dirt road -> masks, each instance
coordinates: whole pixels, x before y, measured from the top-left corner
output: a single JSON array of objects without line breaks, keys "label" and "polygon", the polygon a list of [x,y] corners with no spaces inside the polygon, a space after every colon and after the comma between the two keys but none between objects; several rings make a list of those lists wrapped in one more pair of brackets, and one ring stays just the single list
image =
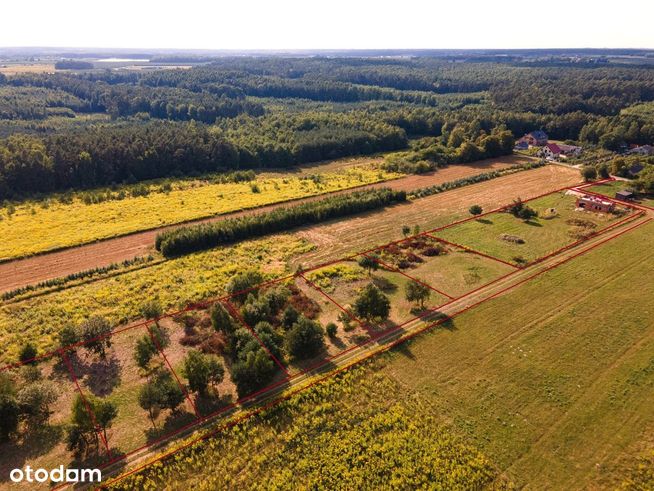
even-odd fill
[{"label": "dirt road", "polygon": [[[0,293],[24,286],[94,268],[101,267],[146,255],[152,251],[156,235],[162,231],[179,226],[172,225],[88,244],[59,251],[8,262],[0,264]],[[365,186],[366,189],[384,187],[408,191],[490,171],[509,167],[518,161],[505,158],[501,159],[482,161],[474,164],[452,166],[429,174],[409,176],[392,181]],[[243,211],[231,213],[192,222],[190,223],[206,223],[245,215],[270,211],[285,204],[279,203]],[[294,204],[322,199],[324,194],[293,201]],[[343,190],[333,194],[344,194],[352,190]]]}]

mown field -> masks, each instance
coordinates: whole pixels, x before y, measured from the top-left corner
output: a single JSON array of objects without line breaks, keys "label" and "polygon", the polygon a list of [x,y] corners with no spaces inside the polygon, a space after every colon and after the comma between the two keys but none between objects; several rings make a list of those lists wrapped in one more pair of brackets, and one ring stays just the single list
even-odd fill
[{"label": "mown field", "polygon": [[523,220],[503,211],[494,213],[436,232],[435,236],[473,249],[514,264],[528,263],[555,251],[609,225],[618,219],[618,215],[596,213],[589,211],[576,210],[576,196],[566,192],[559,192],[528,202],[527,205],[537,212],[539,216],[527,221]]},{"label": "mown field", "polygon": [[[642,246],[654,237],[654,224],[649,224],[606,244],[460,316],[354,372],[322,384],[169,460],[120,483],[123,490],[136,486],[173,489],[236,486],[249,489],[280,488],[292,478],[304,490],[319,481],[336,483],[344,481],[381,486],[410,482],[413,487],[441,481],[444,489],[515,485],[539,489],[650,489],[654,483],[647,467],[652,451],[651,433],[654,428],[654,324],[651,313],[654,308],[654,285],[649,279],[654,271],[654,252]],[[443,454],[456,441],[466,442],[466,448]],[[442,472],[436,474],[425,462],[437,463]]]},{"label": "mown field", "polygon": [[[0,208],[0,236],[4,237],[0,245],[0,260],[26,256],[41,252],[85,243],[138,231],[299,198],[332,192],[400,177],[400,174],[383,171],[372,164],[345,167],[315,174],[260,177],[250,182],[229,183],[213,182],[209,180],[189,180],[176,182],[162,192],[161,185],[140,186],[134,193],[128,188],[124,190],[122,199],[115,199],[121,190],[111,193],[115,198],[96,203],[89,202],[90,194],[74,197],[70,203],[51,199]],[[137,195],[145,190],[148,195]],[[54,226],[58,233],[52,233]]]}]

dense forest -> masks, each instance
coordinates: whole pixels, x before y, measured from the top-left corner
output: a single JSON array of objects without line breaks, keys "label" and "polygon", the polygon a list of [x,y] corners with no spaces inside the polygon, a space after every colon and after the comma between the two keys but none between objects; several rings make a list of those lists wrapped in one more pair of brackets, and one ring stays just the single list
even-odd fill
[{"label": "dense forest", "polygon": [[[570,140],[619,152],[630,144],[654,144],[654,67],[635,65],[537,63],[529,65],[508,58],[501,62],[481,56],[473,61],[454,63],[445,57],[424,56],[399,58],[306,58],[250,57],[207,59],[192,68],[145,71],[81,69],[75,72],[27,73],[0,77],[0,193],[0,199],[13,199],[38,193],[232,169],[289,166],[345,156],[408,149],[405,161],[396,165],[407,170],[406,162],[422,164],[411,168],[459,163],[511,153],[514,139],[531,130],[544,129],[553,139]],[[433,137],[429,144],[417,150],[408,148],[413,137]]]}]

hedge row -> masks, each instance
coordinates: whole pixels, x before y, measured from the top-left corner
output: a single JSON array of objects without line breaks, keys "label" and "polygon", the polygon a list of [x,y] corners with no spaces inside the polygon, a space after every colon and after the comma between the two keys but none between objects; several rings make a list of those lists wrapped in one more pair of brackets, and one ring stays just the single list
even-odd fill
[{"label": "hedge row", "polygon": [[533,162],[512,167],[488,172],[468,177],[446,182],[441,184],[417,189],[409,193],[409,198],[420,198],[441,193],[453,189],[485,181],[519,172],[536,168],[546,165],[544,162]]},{"label": "hedge row", "polygon": [[300,226],[321,222],[335,218],[347,216],[401,202],[406,201],[406,192],[381,188],[333,196],[320,200],[309,202],[294,206],[278,208],[268,213],[224,220],[216,223],[182,227],[161,233],[156,238],[155,246],[165,257],[170,257],[207,249],[220,245],[291,229]]}]

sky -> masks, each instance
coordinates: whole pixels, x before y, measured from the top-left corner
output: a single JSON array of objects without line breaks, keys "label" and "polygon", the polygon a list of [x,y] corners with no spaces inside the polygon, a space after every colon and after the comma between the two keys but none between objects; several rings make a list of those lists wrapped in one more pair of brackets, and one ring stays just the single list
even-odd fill
[{"label": "sky", "polygon": [[3,20],[0,32],[0,47],[21,47],[25,46],[188,49],[365,49],[536,48],[654,48],[654,0],[549,0],[545,1],[489,0],[392,0],[203,0],[4,0],[0,10]]}]

